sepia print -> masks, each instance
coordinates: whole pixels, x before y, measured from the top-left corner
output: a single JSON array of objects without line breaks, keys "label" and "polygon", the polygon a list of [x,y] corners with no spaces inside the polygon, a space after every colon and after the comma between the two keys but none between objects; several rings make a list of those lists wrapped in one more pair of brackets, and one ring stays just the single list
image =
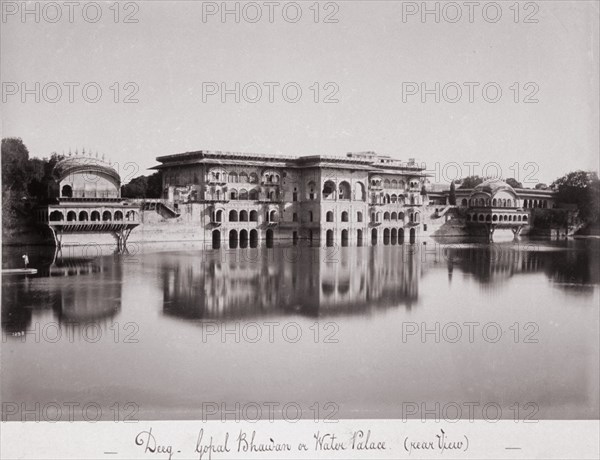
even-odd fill
[{"label": "sepia print", "polygon": [[449,458],[597,458],[600,454],[600,353],[599,4],[595,1],[201,1],[2,1],[2,275],[0,385],[0,458],[12,459]]}]

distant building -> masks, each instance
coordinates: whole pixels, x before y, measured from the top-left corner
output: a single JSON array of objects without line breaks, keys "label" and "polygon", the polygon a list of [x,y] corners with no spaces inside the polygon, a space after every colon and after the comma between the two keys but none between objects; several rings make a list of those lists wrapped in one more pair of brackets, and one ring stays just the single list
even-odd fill
[{"label": "distant building", "polygon": [[323,240],[328,245],[372,245],[414,239],[419,234],[422,223],[422,207],[428,199],[420,193],[425,181],[424,169],[413,160],[403,162],[371,152],[350,153],[343,157],[317,155],[300,157],[267,155],[212,151],[198,151],[158,157],[160,164],[153,169],[162,170],[164,197],[177,208],[187,205],[199,206],[199,224],[204,230],[205,241],[210,241],[215,249],[225,242],[231,247],[255,247],[263,239],[269,246],[274,240],[289,239],[296,245],[300,239],[312,244]]}]

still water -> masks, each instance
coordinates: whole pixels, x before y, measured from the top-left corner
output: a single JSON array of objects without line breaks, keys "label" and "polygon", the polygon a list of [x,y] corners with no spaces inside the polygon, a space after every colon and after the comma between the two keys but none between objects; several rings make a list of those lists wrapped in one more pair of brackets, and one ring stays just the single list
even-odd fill
[{"label": "still water", "polygon": [[[146,246],[124,256],[92,254],[82,249],[65,248],[62,254],[26,248],[38,276],[2,278],[1,401],[31,409],[37,404],[89,404],[101,409],[100,419],[136,419],[267,418],[267,414],[276,418],[420,418],[427,414],[452,420],[460,409],[462,418],[598,419],[599,415],[599,240],[572,240],[559,242],[539,241],[488,245],[475,242],[354,248],[280,248],[209,252],[192,248],[168,251]],[[16,266],[25,248],[5,250],[3,265]],[[74,419],[86,418],[85,412],[74,410]],[[22,419],[19,412],[8,420]]]}]

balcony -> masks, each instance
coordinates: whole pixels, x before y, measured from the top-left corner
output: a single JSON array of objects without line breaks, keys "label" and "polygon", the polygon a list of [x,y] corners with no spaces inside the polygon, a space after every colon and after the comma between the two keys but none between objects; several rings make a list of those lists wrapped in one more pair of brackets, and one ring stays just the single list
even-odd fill
[{"label": "balcony", "polygon": [[210,185],[218,185],[222,186],[227,184],[227,179],[225,178],[209,178],[206,182]]}]

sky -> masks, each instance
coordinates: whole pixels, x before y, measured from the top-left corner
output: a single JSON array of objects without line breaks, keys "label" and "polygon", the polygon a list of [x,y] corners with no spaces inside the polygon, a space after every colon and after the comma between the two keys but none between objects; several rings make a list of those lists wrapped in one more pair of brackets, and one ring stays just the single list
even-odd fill
[{"label": "sky", "polygon": [[[222,17],[222,2],[180,1],[148,1],[99,3],[100,9],[79,1],[71,19],[64,3],[59,9],[31,1],[28,8],[40,10],[22,17],[22,2],[3,2],[1,30],[2,137],[21,137],[33,156],[44,157],[53,152],[96,151],[118,165],[125,182],[155,165],[157,156],[204,149],[290,155],[335,155],[368,150],[403,160],[416,158],[432,176],[432,182],[445,182],[471,173],[519,180],[529,186],[550,181],[573,169],[599,169],[599,7],[597,1],[553,1],[521,2],[516,10],[511,2],[483,2],[471,12],[463,2],[427,2],[428,9],[441,11],[421,16],[422,1],[328,1],[279,2],[270,21],[267,2],[228,2],[228,9],[240,8],[239,23],[233,13]],[[222,100],[221,87],[234,91]],[[239,85],[239,102],[235,102],[236,81]],[[422,85],[433,92],[422,97]]]}]

